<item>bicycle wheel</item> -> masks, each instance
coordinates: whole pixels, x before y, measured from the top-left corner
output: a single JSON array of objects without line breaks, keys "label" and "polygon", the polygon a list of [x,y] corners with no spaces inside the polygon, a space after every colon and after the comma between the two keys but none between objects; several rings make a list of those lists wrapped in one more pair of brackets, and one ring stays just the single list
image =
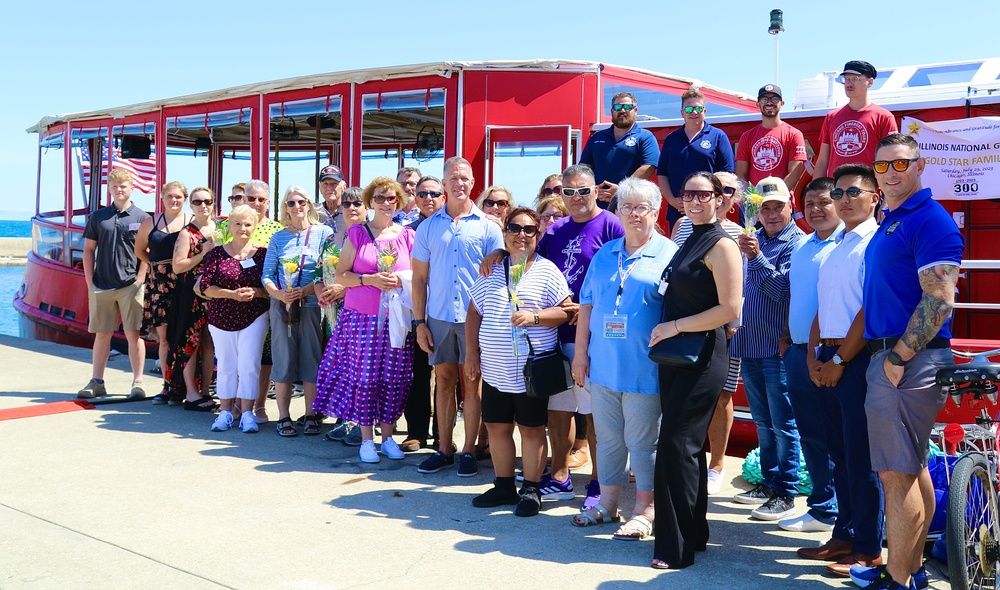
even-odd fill
[{"label": "bicycle wheel", "polygon": [[982,453],[972,452],[962,457],[955,466],[950,484],[947,511],[947,555],[952,588],[962,590],[997,588],[997,570],[1000,565],[1000,551],[997,544],[1000,539],[1000,516],[998,512],[997,494],[986,457]]}]

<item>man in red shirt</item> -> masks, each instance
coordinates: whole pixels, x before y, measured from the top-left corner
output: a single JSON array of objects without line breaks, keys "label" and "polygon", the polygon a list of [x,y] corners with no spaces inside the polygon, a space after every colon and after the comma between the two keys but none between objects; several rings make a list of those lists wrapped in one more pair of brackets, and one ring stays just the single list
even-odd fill
[{"label": "man in red shirt", "polygon": [[846,94],[849,100],[848,104],[827,114],[822,127],[820,137],[821,146],[815,167],[814,176],[832,176],[832,172],[840,165],[854,163],[870,165],[875,159],[875,147],[881,139],[898,131],[897,123],[889,111],[870,102],[868,98],[869,89],[877,76],[877,71],[870,63],[863,61],[848,61],[838,81],[844,84]]},{"label": "man in red shirt", "polygon": [[780,112],[783,103],[780,86],[768,84],[759,89],[757,102],[762,116],[761,124],[743,133],[738,142],[736,157],[736,176],[755,186],[765,177],[778,177],[783,179],[788,187],[794,189],[803,171],[802,163],[807,159],[803,135],[800,131],[788,124],[781,121]]}]

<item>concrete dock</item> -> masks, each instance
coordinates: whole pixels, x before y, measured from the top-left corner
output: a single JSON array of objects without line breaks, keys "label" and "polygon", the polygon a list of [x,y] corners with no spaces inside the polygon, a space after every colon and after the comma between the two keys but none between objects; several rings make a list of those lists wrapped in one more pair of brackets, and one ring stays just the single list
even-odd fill
[{"label": "concrete dock", "polygon": [[[724,491],[710,499],[711,542],[689,569],[661,572],[650,568],[653,541],[627,542],[611,540],[614,524],[579,529],[570,525],[589,477],[589,464],[573,475],[578,497],[572,502],[544,502],[540,516],[517,519],[509,509],[476,509],[470,499],[488,488],[493,478],[491,463],[481,463],[479,476],[459,479],[453,470],[422,476],[415,467],[430,451],[372,465],[360,463],[356,449],[315,437],[279,438],[271,422],[255,434],[209,432],[212,416],[144,402],[104,404],[85,410],[73,400],[90,376],[90,351],[0,335],[0,585],[0,589],[225,588],[339,589],[344,588],[565,588],[610,590],[666,588],[797,589],[854,588],[849,579],[828,576],[823,563],[798,559],[794,549],[823,543],[826,533],[793,534],[749,518],[749,508],[731,502],[731,495],[749,487],[739,476],[741,459],[728,458]],[[106,377],[110,393],[127,391],[130,381],[127,357],[112,358]],[[949,588],[937,564],[931,563],[932,588]],[[150,396],[158,392],[158,376],[146,375],[146,389]],[[293,400],[292,416],[304,414],[301,398]],[[626,491],[622,509],[630,508],[633,495]],[[273,400],[267,410],[273,421],[277,414]]]}]

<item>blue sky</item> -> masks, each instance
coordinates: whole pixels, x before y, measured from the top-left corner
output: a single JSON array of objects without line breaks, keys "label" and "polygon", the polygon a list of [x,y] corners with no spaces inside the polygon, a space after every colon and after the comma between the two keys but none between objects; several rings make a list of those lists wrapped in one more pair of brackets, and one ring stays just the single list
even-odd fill
[{"label": "blue sky", "polygon": [[980,8],[943,2],[879,2],[851,0],[829,2],[762,2],[757,0],[680,2],[526,2],[480,3],[429,1],[419,3],[384,0],[376,5],[304,1],[279,3],[248,0],[239,3],[178,0],[167,3],[106,1],[98,4],[43,1],[10,3],[4,8],[6,28],[0,39],[0,73],[4,82],[0,102],[0,177],[5,183],[0,219],[28,218],[33,211],[36,179],[36,137],[24,132],[44,115],[101,108],[298,75],[400,64],[453,60],[561,58],[593,60],[697,78],[717,86],[750,93],[773,78],[775,40],[767,32],[769,10],[783,8],[786,31],[780,35],[780,84],[790,99],[799,80],[842,67],[849,59],[864,59],[882,67],[1000,56],[994,28],[1000,20],[1000,6],[993,1]]}]

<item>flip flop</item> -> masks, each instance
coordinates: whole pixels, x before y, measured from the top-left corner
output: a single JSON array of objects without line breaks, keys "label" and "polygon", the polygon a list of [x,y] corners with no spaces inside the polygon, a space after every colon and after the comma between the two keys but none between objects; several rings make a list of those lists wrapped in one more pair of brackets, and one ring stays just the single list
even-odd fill
[{"label": "flip flop", "polygon": [[183,403],[184,410],[198,412],[214,412],[219,406],[211,396],[204,396],[196,400],[191,401],[185,400]]},{"label": "flip flop", "polygon": [[644,516],[640,514],[634,516],[624,524],[613,534],[612,538],[617,540],[630,541],[635,541],[642,540],[651,535],[653,531],[652,523]]},{"label": "flip flop", "polygon": [[582,512],[578,515],[574,515],[571,521],[574,526],[581,527],[585,527],[608,523],[617,523],[621,522],[621,517],[617,513],[613,518],[607,509],[598,503],[590,510],[596,510],[598,513],[596,517],[589,512]]}]

